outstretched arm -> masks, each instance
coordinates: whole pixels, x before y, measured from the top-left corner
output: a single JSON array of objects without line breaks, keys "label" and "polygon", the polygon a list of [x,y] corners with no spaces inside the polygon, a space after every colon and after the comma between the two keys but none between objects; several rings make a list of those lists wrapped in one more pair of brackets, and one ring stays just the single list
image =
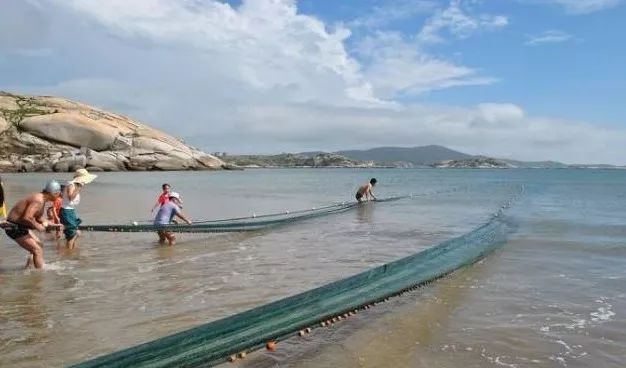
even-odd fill
[{"label": "outstretched arm", "polygon": [[372,190],[371,186],[368,191],[369,195],[372,199],[376,201],[377,199],[374,195],[372,191]]},{"label": "outstretched arm", "polygon": [[190,220],[181,212],[177,212],[176,215],[178,217],[184,221],[188,224],[190,224],[192,223],[191,220]]},{"label": "outstretched arm", "polygon": [[371,196],[375,202],[376,200],[377,202],[377,199],[372,193]]},{"label": "outstretched arm", "polygon": [[161,200],[162,196],[163,195],[159,195],[157,198],[155,203],[151,210],[151,212],[153,212],[157,209],[161,207],[163,204]]}]

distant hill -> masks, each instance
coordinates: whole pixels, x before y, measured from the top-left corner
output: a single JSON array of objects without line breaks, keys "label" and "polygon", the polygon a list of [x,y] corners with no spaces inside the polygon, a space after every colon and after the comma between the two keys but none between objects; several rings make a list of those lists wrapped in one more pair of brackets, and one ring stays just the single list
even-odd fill
[{"label": "distant hill", "polygon": [[300,167],[371,167],[375,165],[370,162],[362,162],[350,159],[343,156],[332,153],[320,153],[298,154],[285,153],[276,155],[224,155],[219,157],[229,164],[244,168],[263,167],[267,168],[278,167],[291,167],[295,168]]},{"label": "distant hill", "polygon": [[594,165],[570,165],[555,161],[523,161],[508,159],[502,159],[478,155],[470,155],[441,146],[435,145],[413,147],[379,147],[366,150],[345,150],[328,153],[321,151],[302,152],[298,154],[230,156],[223,159],[232,164],[243,166],[278,167],[385,167],[408,168],[432,167],[439,168],[519,168],[523,169],[600,168],[607,169],[611,168],[626,169],[626,167],[600,164]]},{"label": "distant hill", "polygon": [[554,161],[521,161],[515,160],[504,159],[500,160],[509,164],[513,167],[518,168],[565,168],[569,167],[569,165],[562,163]]},{"label": "distant hill", "polygon": [[473,156],[446,148],[446,147],[435,145],[411,147],[381,147],[365,150],[348,150],[333,152],[335,153],[355,160],[366,161],[372,161],[380,163],[390,163],[407,162],[416,165],[431,165],[444,160],[462,160],[472,158]]},{"label": "distant hill", "polygon": [[485,168],[490,169],[503,168],[505,169],[510,168],[514,168],[515,166],[503,160],[495,159],[490,157],[482,156],[475,156],[469,159],[459,160],[449,160],[441,161],[430,166],[437,168]]}]

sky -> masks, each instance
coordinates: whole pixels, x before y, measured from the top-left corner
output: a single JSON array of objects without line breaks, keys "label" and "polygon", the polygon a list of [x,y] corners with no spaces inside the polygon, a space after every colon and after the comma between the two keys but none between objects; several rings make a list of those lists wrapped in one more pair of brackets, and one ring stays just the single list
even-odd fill
[{"label": "sky", "polygon": [[568,163],[595,163],[626,164],[626,50],[623,39],[626,34],[626,0],[255,0],[1,0],[0,5],[0,90],[18,93],[61,96],[120,113],[167,132],[208,152],[269,153],[372,148],[378,146],[415,146],[437,144],[468,153],[523,160],[555,160]]}]

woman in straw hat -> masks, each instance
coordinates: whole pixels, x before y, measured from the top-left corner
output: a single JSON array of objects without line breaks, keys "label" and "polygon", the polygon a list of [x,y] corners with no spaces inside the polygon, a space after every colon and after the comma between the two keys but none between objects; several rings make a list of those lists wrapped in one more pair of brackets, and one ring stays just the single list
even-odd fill
[{"label": "woman in straw hat", "polygon": [[73,179],[68,182],[63,191],[61,208],[59,214],[60,220],[64,227],[64,233],[66,240],[66,247],[73,250],[78,234],[78,227],[82,221],[76,214],[76,207],[80,201],[80,193],[83,187],[94,180],[97,176],[89,173],[86,169],[78,169],[74,174]]}]

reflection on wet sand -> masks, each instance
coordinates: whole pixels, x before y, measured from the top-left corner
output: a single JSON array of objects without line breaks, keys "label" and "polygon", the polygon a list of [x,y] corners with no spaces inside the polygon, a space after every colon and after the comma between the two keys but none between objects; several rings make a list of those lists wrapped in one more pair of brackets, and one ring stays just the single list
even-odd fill
[{"label": "reflection on wet sand", "polygon": [[373,215],[374,209],[375,206],[369,203],[365,202],[365,203],[358,204],[356,213],[358,222],[363,223],[373,223],[374,219]]},{"label": "reflection on wet sand", "polygon": [[[377,320],[372,325],[357,331],[344,341],[342,348],[347,354],[334,354],[336,366],[349,367],[405,367],[409,368],[422,367],[428,367],[428,364],[420,364],[420,356],[422,351],[430,349],[436,344],[438,331],[445,326],[456,309],[462,305],[468,293],[469,279],[480,278],[481,266],[464,269],[436,283],[431,294],[425,297],[417,296],[416,300],[408,305],[401,306],[397,309]],[[306,364],[302,367],[315,366]],[[416,297],[408,296],[408,300]],[[326,356],[322,355],[320,360]]]},{"label": "reflection on wet sand", "polygon": [[50,332],[52,327],[47,306],[43,297],[44,283],[44,274],[40,271],[21,271],[24,273],[17,284],[12,285],[9,289],[5,289],[0,293],[0,297],[3,301],[0,311],[0,325],[5,331],[0,338],[0,366],[10,366],[9,362],[18,362],[28,365],[45,360],[45,353],[41,350],[25,353],[14,347],[21,345],[39,344],[45,346],[51,339]]}]

